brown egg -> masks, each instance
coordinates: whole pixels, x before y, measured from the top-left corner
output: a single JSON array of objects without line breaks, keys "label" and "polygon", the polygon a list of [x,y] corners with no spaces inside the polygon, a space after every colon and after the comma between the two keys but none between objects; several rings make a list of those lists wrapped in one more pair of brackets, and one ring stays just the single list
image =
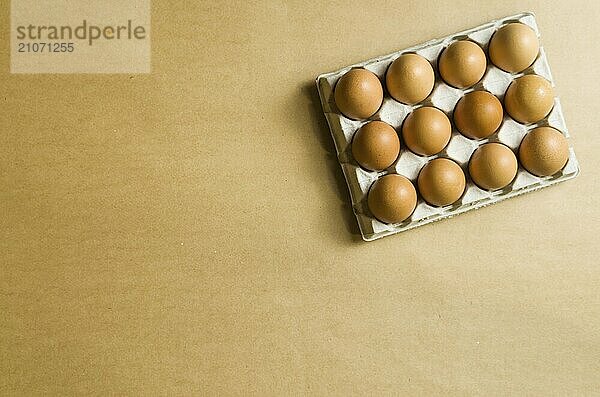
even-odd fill
[{"label": "brown egg", "polygon": [[402,135],[405,142],[409,149],[417,154],[427,156],[435,154],[443,150],[450,140],[451,134],[451,124],[446,115],[440,110],[434,107],[422,107],[413,111],[406,119],[402,127]]},{"label": "brown egg", "polygon": [[422,168],[418,177],[418,186],[421,196],[430,204],[434,206],[447,206],[457,201],[462,195],[464,191],[466,183],[464,172],[458,164],[451,160],[443,158],[438,158],[431,161]]},{"label": "brown egg", "polygon": [[503,188],[510,184],[516,175],[518,167],[516,156],[511,149],[504,145],[499,143],[488,143],[479,147],[472,155],[469,164],[469,172],[475,184],[486,190],[494,190]]},{"label": "brown egg", "polygon": [[415,104],[422,101],[429,96],[434,86],[435,78],[433,69],[428,60],[417,54],[410,53],[402,55],[391,64],[386,75],[386,84],[388,91],[393,98],[400,102],[408,104]]},{"label": "brown egg", "polygon": [[537,75],[525,75],[512,82],[505,94],[504,102],[507,113],[518,122],[526,124],[540,121],[550,113],[554,103],[554,95],[552,87],[549,81]]},{"label": "brown egg", "polygon": [[502,70],[512,73],[520,72],[532,65],[538,55],[539,49],[539,41],[534,31],[527,25],[520,23],[510,23],[500,28],[492,37],[489,46],[489,53],[491,62]]},{"label": "brown egg", "polygon": [[336,84],[334,95],[335,102],[339,110],[346,116],[352,119],[365,119],[370,117],[377,112],[383,101],[383,89],[380,81],[375,74],[365,69],[352,69],[341,77]]},{"label": "brown egg", "polygon": [[485,73],[487,63],[485,53],[478,44],[468,40],[461,40],[453,43],[444,50],[439,59],[439,72],[444,81],[450,85],[459,88],[467,88],[479,82]]},{"label": "brown egg", "polygon": [[481,139],[489,137],[499,128],[503,118],[503,109],[499,100],[493,95],[486,91],[474,91],[467,94],[459,100],[454,111],[454,122],[458,130],[464,135],[472,139]]},{"label": "brown egg", "polygon": [[381,121],[371,121],[360,128],[354,136],[352,143],[352,153],[357,162],[365,169],[376,171],[381,171],[392,165],[398,156],[400,149],[400,142],[397,134],[393,127],[386,123]]},{"label": "brown egg", "polygon": [[403,176],[396,174],[388,174],[378,179],[371,187],[368,196],[368,207],[375,217],[382,222],[387,223],[398,223],[403,221],[409,217],[415,209],[417,200],[416,190],[411,182]]},{"label": "brown egg", "polygon": [[526,135],[522,141],[519,150],[519,159],[524,168],[531,173],[538,176],[548,176],[553,175],[563,168],[566,164],[569,157],[569,150],[568,143],[564,135],[556,129],[549,127],[540,127],[533,130]]}]

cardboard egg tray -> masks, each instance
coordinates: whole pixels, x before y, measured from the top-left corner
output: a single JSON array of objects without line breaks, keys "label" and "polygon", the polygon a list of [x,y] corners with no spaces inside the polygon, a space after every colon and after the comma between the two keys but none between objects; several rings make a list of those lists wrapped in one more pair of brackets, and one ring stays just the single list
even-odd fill
[{"label": "cardboard egg tray", "polygon": [[[323,74],[317,77],[317,85],[324,113],[327,119],[337,152],[350,192],[353,208],[364,240],[369,241],[404,231],[541,188],[575,177],[579,172],[579,166],[572,147],[569,148],[570,156],[564,169],[551,177],[538,177],[529,173],[519,165],[517,175],[511,184],[503,189],[491,192],[480,189],[469,178],[468,163],[472,153],[481,145],[488,142],[500,142],[511,148],[518,157],[518,148],[522,139],[528,131],[540,126],[552,126],[569,138],[559,99],[555,97],[553,109],[547,117],[538,123],[523,125],[510,118],[505,112],[501,127],[491,137],[481,140],[472,140],[459,133],[453,124],[450,142],[443,151],[433,156],[423,157],[412,153],[402,141],[400,154],[394,164],[383,172],[373,172],[362,169],[352,157],[351,144],[354,133],[370,120],[381,120],[391,125],[399,132],[405,117],[415,109],[422,106],[434,106],[443,111],[452,122],[453,109],[462,95],[475,90],[487,90],[503,101],[504,94],[512,81],[525,74],[537,74],[554,83],[544,50],[541,45],[539,54],[533,65],[521,73],[511,74],[503,71],[492,64],[489,59],[485,75],[476,85],[467,89],[459,89],[449,86],[440,78],[437,68],[437,58],[448,45],[457,40],[469,39],[479,44],[487,54],[488,44],[494,32],[502,26],[511,22],[521,22],[532,28],[539,38],[539,32],[533,13],[523,13],[487,23],[478,27],[390,54],[352,65],[334,72]],[[398,173],[410,179],[416,187],[416,180],[420,170],[427,162],[438,157],[445,157],[456,161],[462,168],[467,179],[467,185],[463,196],[454,204],[444,207],[429,206],[420,196],[413,214],[408,219],[398,224],[385,224],[374,218],[367,206],[367,195],[371,185],[380,177],[389,173]],[[379,111],[368,120],[351,120],[342,115],[336,107],[333,92],[337,80],[351,69],[361,67],[371,71],[379,77],[384,88],[384,99]],[[385,74],[388,67],[395,59],[405,53],[416,53],[428,59],[435,69],[436,81],[432,93],[422,102],[415,105],[408,105],[395,101],[385,90]]]}]

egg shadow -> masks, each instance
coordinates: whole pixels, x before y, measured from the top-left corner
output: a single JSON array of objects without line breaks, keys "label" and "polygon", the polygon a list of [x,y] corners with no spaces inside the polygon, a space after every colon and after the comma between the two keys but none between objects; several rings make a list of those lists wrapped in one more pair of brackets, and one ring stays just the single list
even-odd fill
[{"label": "egg shadow", "polygon": [[334,187],[336,195],[340,201],[341,213],[346,230],[352,235],[353,239],[357,241],[362,239],[359,227],[351,205],[351,199],[344,175],[337,157],[335,146],[321,104],[316,85],[314,81],[310,81],[303,84],[301,88],[301,95],[308,100],[308,112],[312,121],[312,128],[321,146],[327,165],[328,184]]}]

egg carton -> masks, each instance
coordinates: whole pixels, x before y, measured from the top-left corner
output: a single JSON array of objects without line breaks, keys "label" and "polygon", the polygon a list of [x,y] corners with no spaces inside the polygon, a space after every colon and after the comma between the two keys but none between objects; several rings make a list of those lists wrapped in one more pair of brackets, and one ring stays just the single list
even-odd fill
[{"label": "egg carton", "polygon": [[[512,81],[525,74],[537,74],[547,79],[555,87],[544,49],[541,45],[538,56],[532,65],[521,73],[511,74],[499,69],[489,61],[483,79],[474,86],[467,89],[460,89],[447,85],[440,77],[437,68],[437,60],[443,49],[455,41],[469,39],[479,44],[487,54],[488,44],[495,31],[504,25],[513,22],[520,22],[532,28],[539,38],[539,31],[533,13],[522,13],[487,23],[475,28],[346,67],[336,71],[318,76],[316,82],[323,109],[334,141],[339,160],[349,188],[353,210],[356,216],[363,239],[369,241],[404,231],[494,203],[531,191],[573,178],[579,174],[579,167],[573,148],[569,147],[569,158],[563,170],[551,177],[538,177],[528,173],[520,164],[516,177],[508,187],[492,192],[480,189],[469,177],[468,162],[473,152],[481,145],[490,142],[500,142],[511,148],[516,155],[521,141],[528,131],[540,126],[551,126],[569,137],[559,99],[555,97],[553,108],[547,117],[537,123],[525,125],[518,123],[505,113],[501,126],[492,136],[482,140],[472,140],[462,135],[452,123],[452,133],[450,141],[444,150],[436,155],[425,157],[412,153],[403,143],[397,161],[383,172],[368,171],[360,167],[352,156],[351,145],[353,136],[360,127],[372,120],[380,120],[389,124],[399,131],[405,118],[415,109],[424,106],[433,106],[441,110],[452,120],[452,112],[459,99],[467,93],[476,90],[486,90],[498,97],[502,103],[505,92]],[[384,82],[387,68],[396,58],[405,53],[416,53],[428,59],[435,70],[436,80],[432,93],[423,101],[415,105],[407,105],[396,101],[384,90],[384,100],[378,112],[367,120],[352,120],[342,115],[335,105],[333,91],[337,80],[352,68],[362,67],[374,73]],[[386,224],[379,221],[370,213],[366,200],[371,185],[379,178],[389,173],[401,174],[411,180],[416,187],[416,179],[422,167],[431,160],[440,157],[450,158],[458,163],[465,173],[467,184],[463,196],[454,204],[444,207],[435,207],[428,204],[419,196],[415,210],[407,220],[396,224]]]}]

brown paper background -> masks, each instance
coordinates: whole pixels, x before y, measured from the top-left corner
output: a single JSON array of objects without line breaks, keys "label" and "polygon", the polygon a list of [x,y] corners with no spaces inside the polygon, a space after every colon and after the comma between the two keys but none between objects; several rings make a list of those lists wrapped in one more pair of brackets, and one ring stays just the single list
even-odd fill
[{"label": "brown paper background", "polygon": [[[0,395],[347,395],[399,393],[413,395],[587,395],[600,390],[599,141],[599,3],[578,1],[509,1],[397,2],[223,2],[153,1],[151,75],[9,75],[9,2],[2,2],[0,22]],[[582,172],[575,180],[372,243],[360,241],[344,183],[314,85],[315,75],[522,11],[535,12]]]}]

